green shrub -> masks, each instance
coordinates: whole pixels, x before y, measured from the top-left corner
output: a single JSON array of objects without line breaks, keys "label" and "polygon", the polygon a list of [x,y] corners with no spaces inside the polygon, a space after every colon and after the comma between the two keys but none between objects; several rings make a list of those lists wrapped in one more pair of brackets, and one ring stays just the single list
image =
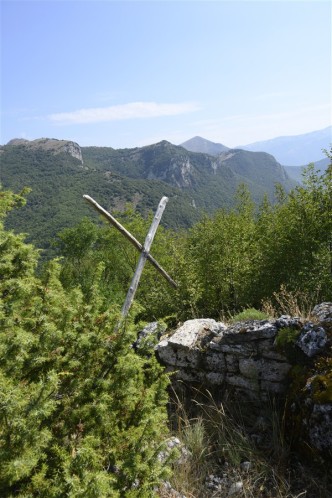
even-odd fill
[{"label": "green shrub", "polygon": [[277,347],[282,349],[289,345],[291,345],[295,343],[301,331],[298,329],[290,327],[285,327],[280,329],[276,338],[275,341]]},{"label": "green shrub", "polygon": [[[70,287],[65,290],[60,281],[60,264],[53,260],[45,270],[43,277],[37,277],[35,271],[39,253],[30,245],[25,244],[23,237],[6,231],[0,223],[0,487],[0,495],[20,497],[36,496],[52,498],[65,497],[105,498],[153,496],[156,483],[168,475],[167,462],[161,462],[158,456],[168,435],[166,406],[168,378],[153,356],[146,358],[137,355],[131,346],[137,335],[129,318],[125,327],[119,327],[119,313],[114,305],[105,310],[99,279],[104,271],[101,265],[96,267],[90,290],[85,297],[80,288]],[[0,213],[17,201],[11,194],[0,193]]]},{"label": "green shrub", "polygon": [[267,314],[254,308],[248,308],[237,314],[232,317],[231,322],[245,321],[250,320],[264,320],[269,318]]}]

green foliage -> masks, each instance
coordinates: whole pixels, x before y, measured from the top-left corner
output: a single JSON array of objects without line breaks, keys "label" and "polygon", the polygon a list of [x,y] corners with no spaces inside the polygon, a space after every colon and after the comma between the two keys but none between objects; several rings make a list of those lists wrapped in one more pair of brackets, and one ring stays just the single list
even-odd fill
[{"label": "green foliage", "polygon": [[301,332],[301,328],[289,327],[284,327],[279,329],[275,341],[276,348],[284,355],[286,356],[290,364],[295,365],[302,365],[307,363],[307,359],[300,349],[296,346],[296,342]]},{"label": "green foliage", "polygon": [[238,193],[238,204],[236,208],[228,212],[224,210],[218,211],[213,218],[206,217],[192,228],[187,242],[185,259],[187,272],[191,272],[192,286],[194,290],[192,308],[197,310],[196,315],[201,315],[217,317],[245,306],[249,298],[246,292],[248,290],[243,284],[248,278],[253,249],[255,244],[254,237],[254,221],[253,214],[254,206],[246,189],[242,187]]},{"label": "green foliage", "polygon": [[237,314],[232,317],[231,321],[234,322],[250,320],[264,320],[269,318],[267,314],[261,311],[254,308],[248,308]]},{"label": "green foliage", "polygon": [[309,379],[310,389],[312,394],[313,400],[317,403],[332,403],[332,355],[326,357],[322,357],[316,360],[314,369],[315,375]]},{"label": "green foliage", "polygon": [[262,302],[272,298],[287,288],[288,296],[298,296],[298,304],[305,304],[332,299],[332,242],[331,167],[320,177],[309,168],[307,174],[307,182],[305,187],[298,187],[287,196],[279,186],[276,191],[277,203],[273,205],[265,198],[258,212],[256,212],[247,191],[243,189],[239,191],[237,207],[229,211],[221,210],[212,217],[206,217],[191,229],[184,248],[184,256],[187,286],[182,303],[184,315],[208,316],[218,318],[236,313],[243,308],[253,307],[259,309]]},{"label": "green foliage", "polygon": [[39,146],[30,147],[29,141],[1,146],[2,181],[5,188],[18,191],[27,186],[32,189],[27,202],[19,217],[9,214],[7,226],[16,230],[28,232],[28,241],[48,251],[45,255],[49,260],[54,254],[51,243],[56,233],[65,228],[76,226],[83,216],[91,215],[90,208],[84,203],[82,196],[87,193],[108,209],[125,211],[125,206],[129,201],[145,218],[151,209],[155,209],[162,196],[167,195],[170,200],[162,220],[163,226],[177,229],[190,226],[201,218],[203,211],[211,213],[220,208],[227,208],[234,205],[234,195],[239,184],[246,183],[257,203],[266,192],[271,198],[274,183],[279,180],[288,191],[293,183],[279,170],[271,156],[244,151],[233,151],[226,160],[218,160],[206,154],[193,153],[164,141],[157,144],[141,148],[116,150],[104,147],[82,147],[83,164],[69,154],[53,150],[56,144],[45,139],[39,141]]},{"label": "green foliage", "polygon": [[276,338],[275,341],[277,347],[281,348],[281,349],[290,344],[294,344],[299,336],[301,331],[298,329],[290,327],[285,327],[280,329]]},{"label": "green foliage", "polygon": [[[88,219],[84,219],[74,228],[66,229],[59,233],[57,244],[58,250],[63,257],[61,279],[65,287],[80,286],[87,299],[93,298],[91,291],[91,283],[94,278],[96,268],[99,264],[103,265],[99,286],[99,291],[102,296],[106,308],[109,302],[123,303],[139,258],[139,252],[113,227],[106,224],[98,226]],[[141,308],[138,318],[151,321],[172,313],[174,309],[175,292],[151,264],[147,261],[140,283],[137,294],[137,300],[140,304]],[[151,251],[156,260],[176,279],[178,274],[177,265],[177,256],[179,252],[178,235],[159,226]],[[128,208],[124,214],[118,213],[117,218],[139,241],[144,242],[147,233],[151,222],[151,216],[146,220],[132,210]]]},{"label": "green foliage", "polygon": [[[322,177],[308,175],[308,187],[300,187],[287,196],[281,188],[276,189],[277,204],[272,205],[266,197],[257,212],[248,190],[243,186],[238,189],[236,206],[230,210],[219,210],[211,217],[206,216],[187,232],[173,232],[160,227],[152,247],[152,254],[179,285],[175,292],[148,262],[145,268],[136,298],[142,307],[138,318],[150,321],[173,315],[182,320],[194,317],[208,316],[219,319],[236,314],[249,308],[260,309],[262,302],[276,308],[283,313],[297,314],[321,300],[332,300],[331,237],[330,174],[328,170]],[[64,230],[60,235],[59,251],[64,257],[61,276],[64,285],[80,285],[86,297],[97,265],[103,261],[104,267],[101,292],[106,302],[113,296],[118,304],[122,303],[130,283],[138,258],[138,253],[115,229],[104,226],[99,227],[85,218],[76,228]],[[119,219],[141,242],[145,238],[150,222],[131,210],[127,210]],[[264,320],[265,315],[254,315]]]},{"label": "green foliage", "polygon": [[9,213],[5,224],[17,232],[28,232],[27,240],[46,250],[45,259],[56,256],[51,242],[60,230],[76,226],[85,215],[96,221],[98,217],[84,201],[82,196],[87,193],[108,209],[125,211],[127,202],[132,203],[143,216],[147,216],[151,209],[156,209],[162,196],[167,195],[171,200],[161,222],[166,226],[175,228],[188,226],[199,219],[199,212],[192,205],[192,196],[169,184],[156,180],[147,180],[143,177],[139,178],[135,175],[126,176],[127,170],[118,175],[116,165],[112,163],[112,173],[110,173],[109,162],[112,158],[111,149],[107,149],[111,155],[107,161],[108,166],[103,167],[103,160],[97,167],[96,160],[88,154],[89,148],[83,149],[84,165],[68,154],[54,154],[50,151],[41,148],[29,149],[21,145],[8,145],[1,148],[1,180],[4,187],[16,192],[28,186],[31,190],[26,203],[19,216],[15,213]]},{"label": "green foliage", "polygon": [[[101,283],[104,268],[102,264],[97,265],[89,283],[90,291],[86,295],[77,287],[68,285],[65,289],[60,281],[61,265],[56,261],[51,261],[40,278],[34,275],[39,253],[31,246],[25,243],[23,237],[7,231],[1,225],[0,230],[0,468],[0,496],[89,497],[152,496],[154,486],[167,472],[167,462],[161,463],[157,456],[167,435],[166,422],[166,389],[168,379],[154,358],[144,358],[136,355],[131,345],[137,336],[130,322],[124,327],[118,327],[119,314],[116,306],[111,304],[105,309]],[[1,192],[1,213],[20,199],[10,194]],[[82,240],[90,243],[87,231]]]},{"label": "green foliage", "polygon": [[307,172],[305,186],[296,188],[289,196],[281,200],[273,209],[269,206],[264,206],[257,221],[257,237],[258,251],[254,263],[254,267],[260,269],[253,274],[257,299],[270,296],[280,288],[283,283],[290,290],[295,291],[299,289],[312,295],[316,295],[318,299],[331,299],[332,280],[331,264],[332,258],[331,246],[332,228],[332,203],[331,186],[332,182],[331,171],[327,170],[324,175],[318,176],[310,166]]}]

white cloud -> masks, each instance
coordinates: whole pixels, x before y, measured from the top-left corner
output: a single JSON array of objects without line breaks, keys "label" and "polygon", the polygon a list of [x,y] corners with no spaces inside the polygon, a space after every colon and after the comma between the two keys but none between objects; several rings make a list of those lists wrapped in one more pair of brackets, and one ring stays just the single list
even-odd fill
[{"label": "white cloud", "polygon": [[179,103],[173,104],[167,103],[145,102],[134,102],[127,104],[96,108],[84,108],[76,111],[51,114],[47,118],[53,122],[60,124],[81,124],[102,122],[142,118],[151,118],[165,116],[172,116],[199,110],[199,106],[194,103]]}]

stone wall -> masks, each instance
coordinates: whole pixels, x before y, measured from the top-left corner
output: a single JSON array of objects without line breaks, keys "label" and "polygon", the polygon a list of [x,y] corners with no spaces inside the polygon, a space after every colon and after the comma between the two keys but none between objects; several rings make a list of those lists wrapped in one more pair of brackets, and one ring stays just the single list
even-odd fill
[{"label": "stone wall", "polygon": [[[332,303],[323,303],[314,308],[313,321],[304,323],[297,317],[283,316],[275,320],[251,321],[240,322],[229,325],[210,319],[196,319],[187,321],[173,332],[163,336],[155,348],[158,359],[171,372],[174,386],[181,384],[203,386],[214,392],[232,390],[239,398],[254,401],[259,405],[272,397],[287,398],[291,388],[290,370],[297,366],[301,366],[301,372],[305,371],[307,376],[302,382],[300,402],[305,408],[299,422],[311,444],[320,450],[326,448],[330,453],[332,449],[332,376],[331,367]],[[314,370],[318,364],[323,365],[318,372]],[[317,362],[317,358],[322,358],[321,363]],[[301,406],[296,408],[298,414]]]},{"label": "stone wall", "polygon": [[269,393],[285,393],[287,386],[287,375],[291,367],[286,357],[278,351],[274,345],[278,330],[284,321],[256,321],[240,322],[228,327],[224,324],[210,319],[187,320],[175,333],[159,342],[156,348],[158,359],[167,366],[168,371],[175,372],[175,379],[190,382],[200,383],[209,386],[232,386],[253,399],[265,399]]}]

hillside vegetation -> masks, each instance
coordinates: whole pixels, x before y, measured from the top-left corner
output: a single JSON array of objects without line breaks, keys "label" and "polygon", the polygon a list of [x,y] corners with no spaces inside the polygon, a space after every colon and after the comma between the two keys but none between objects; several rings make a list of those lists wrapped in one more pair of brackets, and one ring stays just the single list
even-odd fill
[{"label": "hillside vegetation", "polygon": [[216,157],[205,154],[188,152],[182,147],[175,146],[165,141],[150,146],[133,149],[118,149],[95,147],[82,148],[71,142],[42,139],[33,141],[15,140],[0,148],[1,180],[3,187],[19,192],[25,187],[32,189],[19,216],[10,213],[6,222],[8,227],[28,233],[28,239],[39,247],[50,250],[53,238],[61,229],[74,226],[83,216],[93,216],[82,199],[83,194],[89,194],[107,209],[114,211],[125,211],[128,203],[144,216],[157,207],[160,197],[167,195],[170,199],[162,222],[165,227],[177,229],[187,228],[200,219],[203,213],[212,213],[221,207],[228,208],[234,206],[234,194],[241,183],[247,185],[256,203],[261,201],[266,192],[273,202],[275,184],[280,183],[288,192],[295,184],[273,158],[267,154],[234,150]]}]

